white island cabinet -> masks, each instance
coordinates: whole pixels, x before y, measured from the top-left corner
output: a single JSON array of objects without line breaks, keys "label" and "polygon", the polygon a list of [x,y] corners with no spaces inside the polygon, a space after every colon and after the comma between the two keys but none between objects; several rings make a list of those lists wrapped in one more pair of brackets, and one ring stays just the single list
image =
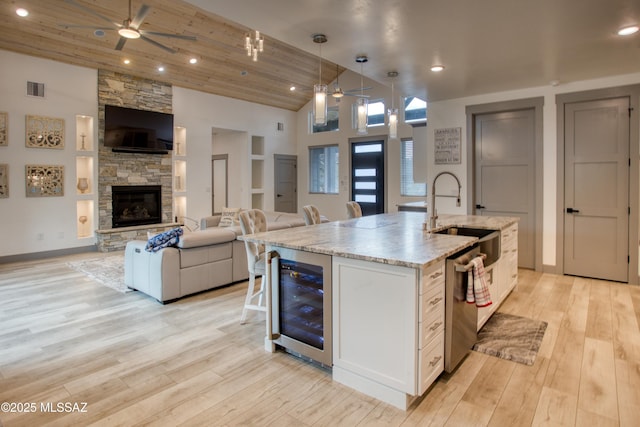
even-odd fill
[{"label": "white island cabinet", "polygon": [[444,369],[444,261],[439,261],[422,269],[391,265],[333,256],[333,376],[335,380],[405,410],[414,399],[423,394]]}]

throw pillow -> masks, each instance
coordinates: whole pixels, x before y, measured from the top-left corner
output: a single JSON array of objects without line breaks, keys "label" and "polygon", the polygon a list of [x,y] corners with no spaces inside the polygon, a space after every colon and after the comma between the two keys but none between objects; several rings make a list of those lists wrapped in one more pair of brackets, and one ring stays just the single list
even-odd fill
[{"label": "throw pillow", "polygon": [[240,208],[230,208],[224,207],[221,214],[221,218],[218,227],[227,227],[237,225],[239,225],[239,216]]},{"label": "throw pillow", "polygon": [[145,250],[149,252],[156,252],[161,249],[166,247],[173,246],[177,245],[180,237],[183,233],[183,229],[178,227],[164,232],[156,235],[150,238],[145,246]]}]

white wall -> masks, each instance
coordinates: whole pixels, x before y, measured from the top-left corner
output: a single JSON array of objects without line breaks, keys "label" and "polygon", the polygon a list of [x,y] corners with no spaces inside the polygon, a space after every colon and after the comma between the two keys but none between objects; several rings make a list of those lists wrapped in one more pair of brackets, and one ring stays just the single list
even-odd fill
[{"label": "white wall", "polygon": [[[264,178],[265,188],[264,210],[273,210],[274,172],[273,154],[296,154],[295,128],[296,124],[296,113],[290,111],[209,94],[179,87],[173,87],[173,106],[176,126],[185,126],[187,135],[187,216],[196,219],[211,215],[211,154],[229,154],[229,206],[250,208],[250,169],[249,146],[252,136],[264,136],[265,156]],[[216,146],[216,137],[212,134],[213,129],[225,129],[244,133],[245,137],[233,137],[233,143],[246,145],[235,150]],[[277,131],[277,122],[284,123],[284,131]],[[245,163],[239,169],[232,166],[236,161]],[[244,155],[245,159],[236,159]]]},{"label": "white wall", "polygon": [[[0,234],[3,242],[0,246],[0,257],[19,254],[89,246],[95,243],[94,239],[81,239],[77,238],[76,187],[76,147],[75,130],[76,115],[86,115],[94,117],[94,141],[97,141],[97,70],[74,66],[0,50],[0,111],[7,112],[9,117],[9,145],[0,149],[0,163],[9,164],[10,197],[0,199]],[[26,148],[25,143],[25,115],[36,115],[65,119],[65,149]],[[27,198],[25,194],[25,168],[26,164],[61,165],[65,166],[64,196]],[[45,98],[27,97],[26,92],[27,80],[45,84]],[[96,182],[96,170],[91,181]]]},{"label": "white wall", "polygon": [[[329,96],[329,106],[339,105],[339,131],[310,134],[309,129],[309,116],[311,109],[311,102],[298,112],[297,120],[298,186],[298,204],[300,208],[307,204],[315,204],[322,214],[332,220],[347,219],[346,202],[350,200],[349,138],[362,138],[352,126],[352,106],[356,101],[356,97],[343,97],[339,104],[336,104],[334,98]],[[339,171],[340,183],[339,194],[309,194],[308,147],[339,144],[339,156],[340,160]],[[413,138],[415,144],[426,144],[424,128],[415,128],[399,122],[397,140],[388,140],[387,145],[387,201],[386,199],[387,211],[397,211],[397,204],[410,201],[423,200],[425,198],[400,197],[400,138]],[[391,82],[386,86],[365,78],[364,86],[373,88],[364,93],[370,96],[369,101],[383,99],[387,107],[391,107]],[[340,86],[344,89],[360,88],[360,74],[348,70],[339,76]],[[388,125],[370,128],[367,137],[388,137]],[[403,95],[396,90],[394,105],[399,108]],[[414,166],[419,169],[427,167],[425,162]],[[333,88],[333,82],[329,87],[329,93]]]}]

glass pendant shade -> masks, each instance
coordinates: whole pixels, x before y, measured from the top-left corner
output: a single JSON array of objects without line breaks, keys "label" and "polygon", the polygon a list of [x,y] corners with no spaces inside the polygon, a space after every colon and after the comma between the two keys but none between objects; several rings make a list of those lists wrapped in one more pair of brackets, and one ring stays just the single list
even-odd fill
[{"label": "glass pendant shade", "polygon": [[321,84],[315,84],[314,87],[313,112],[314,122],[315,125],[326,125],[327,121],[327,85]]},{"label": "glass pendant shade", "polygon": [[397,138],[397,129],[398,113],[398,109],[394,108],[392,108],[388,110],[389,127],[389,138],[393,139]]},{"label": "glass pendant shade", "polygon": [[365,98],[358,98],[357,105],[357,134],[367,134],[368,110],[368,100]]}]

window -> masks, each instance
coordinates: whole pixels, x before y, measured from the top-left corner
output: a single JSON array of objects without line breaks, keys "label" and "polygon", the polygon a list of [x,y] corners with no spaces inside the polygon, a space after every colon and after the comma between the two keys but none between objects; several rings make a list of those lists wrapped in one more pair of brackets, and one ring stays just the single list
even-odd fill
[{"label": "window", "polygon": [[[382,126],[385,124],[385,106],[383,100],[376,100],[374,101],[369,101],[367,108],[367,127],[371,127]],[[354,103],[352,109],[353,128],[357,128],[357,105],[358,104]]]},{"label": "window", "polygon": [[401,140],[401,196],[410,196],[425,197],[427,194],[427,188],[426,183],[416,183],[413,178],[414,162],[414,144],[413,140]]},{"label": "window", "polygon": [[309,121],[311,125],[311,133],[317,133],[331,131],[335,131],[339,130],[339,107],[337,106],[327,107],[327,123],[324,125],[319,125],[313,124],[313,114],[311,111],[309,117]]},{"label": "window", "polygon": [[309,189],[310,193],[320,193],[337,194],[339,187],[339,154],[338,145],[330,145],[332,146],[312,147],[309,148]]},{"label": "window", "polygon": [[425,101],[417,97],[406,97],[404,100],[404,119],[406,123],[416,123],[425,122],[427,118],[426,114],[427,106]]}]

